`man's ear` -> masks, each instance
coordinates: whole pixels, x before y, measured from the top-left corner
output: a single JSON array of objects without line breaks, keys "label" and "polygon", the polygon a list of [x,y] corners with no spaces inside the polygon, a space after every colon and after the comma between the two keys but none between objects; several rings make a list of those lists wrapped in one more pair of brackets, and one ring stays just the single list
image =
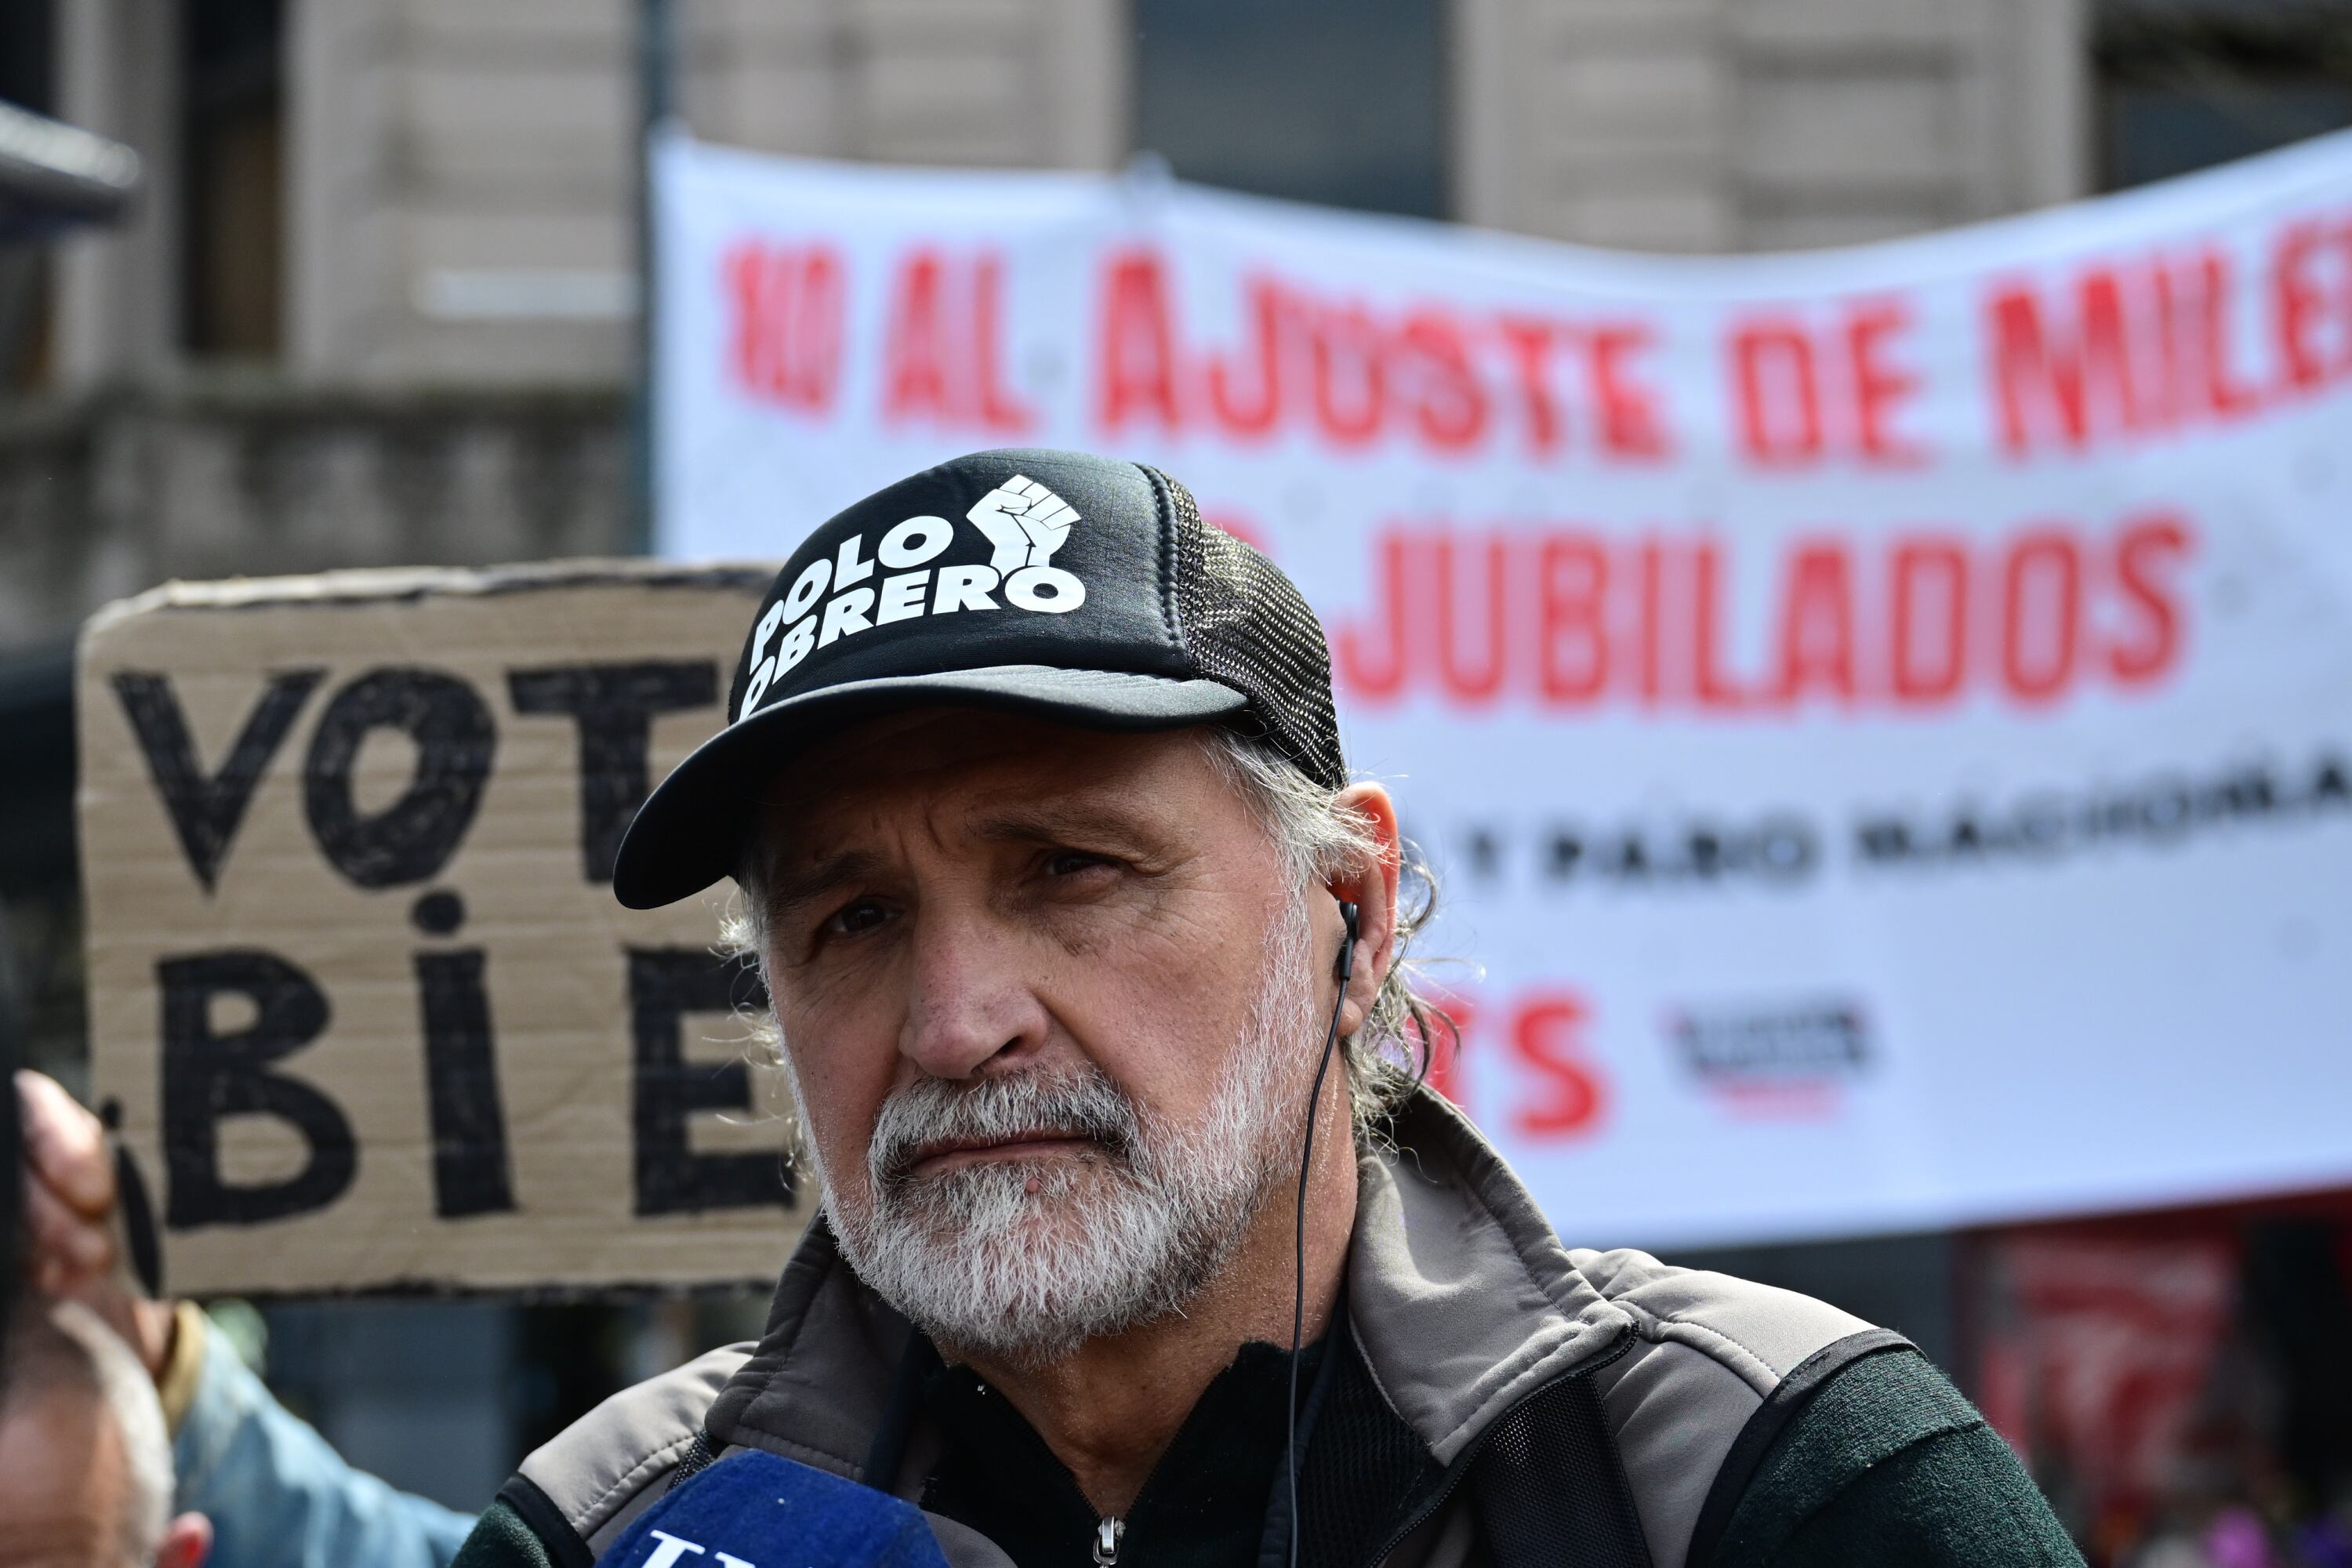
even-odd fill
[{"label": "man's ear", "polygon": [[1384,786],[1366,782],[1349,786],[1337,796],[1337,806],[1358,816],[1376,846],[1375,862],[1332,881],[1329,888],[1334,899],[1358,905],[1358,948],[1340,1016],[1340,1035],[1351,1036],[1360,1029],[1395,958],[1402,839],[1394,805]]},{"label": "man's ear", "polygon": [[167,1526],[154,1559],[155,1568],[200,1568],[210,1552],[214,1539],[213,1528],[207,1517],[200,1513],[190,1512],[178,1515]]}]

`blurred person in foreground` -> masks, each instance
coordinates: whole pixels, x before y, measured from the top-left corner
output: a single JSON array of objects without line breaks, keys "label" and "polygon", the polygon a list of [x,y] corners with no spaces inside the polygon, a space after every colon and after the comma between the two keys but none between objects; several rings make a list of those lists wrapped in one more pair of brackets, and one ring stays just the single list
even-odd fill
[{"label": "blurred person in foreground", "polygon": [[[525,1461],[457,1559],[462,1568],[590,1563],[656,1499],[739,1448],[763,1449],[919,1502],[951,1563],[991,1565],[1313,1564],[2044,1564],[2081,1561],[2013,1456],[1915,1348],[1820,1301],[1622,1252],[1567,1248],[1495,1150],[1410,1069],[1410,1044],[1436,1035],[1402,960],[1423,910],[1399,900],[1405,854],[1388,793],[1347,778],[1321,628],[1287,577],[1202,519],[1189,494],[1156,469],[1075,454],[1021,450],[961,458],[879,491],[814,531],[778,574],[739,660],[724,729],[672,773],[635,819],[615,866],[615,896],[643,909],[739,881],[823,1204],[779,1285],[765,1336],[619,1394]],[[797,1561],[782,1522],[759,1568]],[[1297,1417],[1297,1514],[1286,1458]]]},{"label": "blurred person in foreground", "polygon": [[79,1520],[84,1538],[51,1532],[54,1539],[98,1542],[109,1483],[92,1480],[67,1504],[57,1503],[39,1463],[21,1472],[13,1457],[34,1453],[47,1459],[104,1449],[87,1431],[89,1398],[37,1397],[37,1389],[80,1389],[55,1370],[75,1363],[68,1346],[103,1345],[84,1354],[122,1431],[141,1521],[152,1509],[173,1515],[156,1563],[173,1568],[446,1568],[474,1521],[349,1467],[316,1431],[282,1408],[194,1303],[150,1300],[126,1279],[118,1237],[114,1169],[100,1124],[55,1081],[34,1072],[16,1075],[25,1153],[26,1300],[10,1343],[9,1366],[31,1365],[27,1382],[11,1377],[0,1399],[0,1568],[140,1565],[151,1559],[133,1551],[109,1555],[89,1543],[16,1556],[26,1510],[49,1500],[47,1520]]},{"label": "blurred person in foreground", "polygon": [[199,1568],[212,1541],[209,1523],[200,1512],[173,1513],[172,1454],[157,1397],[135,1355],[90,1310],[77,1303],[26,1300],[13,1316],[8,1336],[5,1396],[0,1396],[0,1568]]}]

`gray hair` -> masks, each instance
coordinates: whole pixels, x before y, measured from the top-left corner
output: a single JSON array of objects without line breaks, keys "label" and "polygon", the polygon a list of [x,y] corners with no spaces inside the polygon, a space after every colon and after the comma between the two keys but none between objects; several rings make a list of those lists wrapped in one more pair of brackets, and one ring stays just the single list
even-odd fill
[{"label": "gray hair", "polygon": [[[1412,944],[1434,914],[1437,889],[1434,876],[1417,847],[1407,841],[1402,851],[1400,899],[1391,963],[1362,1026],[1340,1042],[1359,1131],[1368,1131],[1398,1108],[1426,1075],[1434,1053],[1455,1032],[1453,1021],[1420,985],[1423,965],[1411,955]],[[1219,726],[1198,731],[1208,758],[1247,805],[1281,855],[1295,894],[1337,877],[1369,870],[1379,863],[1382,851],[1366,818],[1340,805],[1339,793],[1310,779],[1270,741]],[[755,969],[765,983],[768,903],[761,889],[763,860],[753,846],[735,876],[742,890],[721,925],[721,951]],[[772,1009],[766,1018],[751,1021],[756,1038],[782,1059]]]},{"label": "gray hair", "polygon": [[32,1405],[45,1396],[95,1397],[119,1434],[124,1459],[124,1508],[116,1541],[121,1568],[150,1568],[172,1517],[174,1481],[170,1440],[163,1410],[150,1376],[135,1353],[100,1318],[78,1302],[20,1309],[10,1328],[5,1417],[23,1418]]},{"label": "gray hair", "polygon": [[[1427,1073],[1439,1041],[1451,1034],[1452,1022],[1418,984],[1423,965],[1410,954],[1412,943],[1435,913],[1436,879],[1417,847],[1407,841],[1401,849],[1400,896],[1391,961],[1362,1026],[1342,1042],[1358,1127],[1366,1130],[1395,1110]],[[1251,808],[1282,855],[1291,885],[1297,890],[1377,866],[1383,852],[1364,816],[1341,805],[1338,793],[1313,781],[1268,741],[1218,727],[1203,731],[1208,755]]]}]

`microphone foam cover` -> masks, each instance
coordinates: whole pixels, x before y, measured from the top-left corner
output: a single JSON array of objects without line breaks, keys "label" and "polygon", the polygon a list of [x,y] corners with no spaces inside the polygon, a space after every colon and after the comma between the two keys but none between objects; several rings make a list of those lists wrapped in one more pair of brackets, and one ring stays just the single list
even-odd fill
[{"label": "microphone foam cover", "polygon": [[721,1458],[662,1498],[634,1522],[601,1560],[605,1568],[948,1568],[937,1540],[921,1511],[902,1500],[772,1454],[752,1450]]}]

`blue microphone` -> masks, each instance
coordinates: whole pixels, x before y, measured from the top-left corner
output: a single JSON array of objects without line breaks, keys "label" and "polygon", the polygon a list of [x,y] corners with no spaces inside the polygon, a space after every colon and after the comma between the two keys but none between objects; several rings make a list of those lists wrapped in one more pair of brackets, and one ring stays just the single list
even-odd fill
[{"label": "blue microphone", "polygon": [[948,1568],[928,1521],[919,1510],[900,1499],[762,1451],[752,1450],[723,1458],[668,1493],[632,1523],[601,1561],[608,1568]]}]

